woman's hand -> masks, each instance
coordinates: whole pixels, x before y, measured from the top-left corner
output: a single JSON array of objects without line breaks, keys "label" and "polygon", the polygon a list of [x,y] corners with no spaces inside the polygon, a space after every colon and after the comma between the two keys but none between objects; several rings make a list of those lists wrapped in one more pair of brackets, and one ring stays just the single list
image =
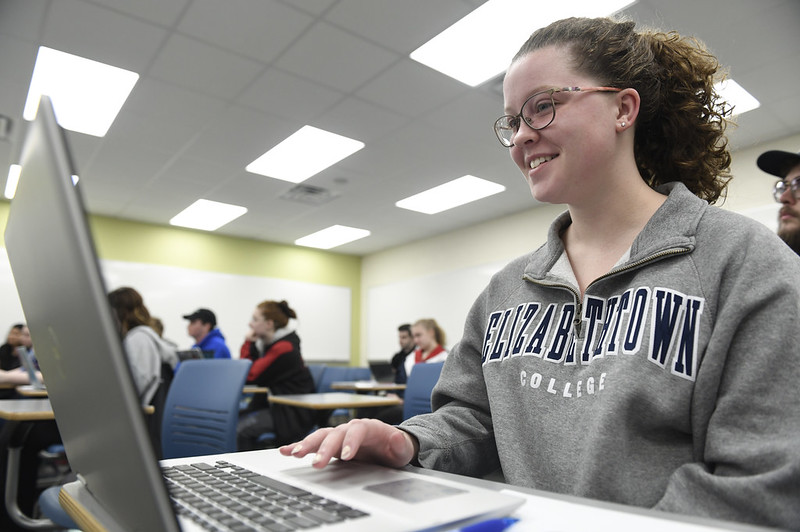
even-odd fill
[{"label": "woman's hand", "polygon": [[317,453],[312,462],[313,467],[320,469],[326,466],[332,458],[338,458],[345,461],[356,460],[375,463],[396,468],[402,467],[410,463],[417,455],[418,443],[413,436],[395,427],[374,419],[355,419],[334,428],[323,428],[314,432],[299,442],[280,447],[279,452],[285,456],[303,457],[311,453]]}]

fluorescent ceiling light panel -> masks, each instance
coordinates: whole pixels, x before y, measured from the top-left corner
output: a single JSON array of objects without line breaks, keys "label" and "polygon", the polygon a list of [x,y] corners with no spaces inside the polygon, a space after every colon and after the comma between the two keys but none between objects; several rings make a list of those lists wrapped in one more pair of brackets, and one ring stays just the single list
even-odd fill
[{"label": "fluorescent ceiling light panel", "polygon": [[[4,194],[7,199],[13,199],[15,195],[18,185],[21,173],[21,166],[18,164],[12,164],[9,168],[9,172],[5,189]],[[75,175],[71,175],[73,185],[76,185],[79,180],[79,176]]]},{"label": "fluorescent ceiling light panel", "polygon": [[245,167],[248,172],[254,173],[298,184],[343,159],[360,150],[365,146],[363,142],[310,126],[306,125]]},{"label": "fluorescent ceiling light panel", "polygon": [[397,202],[395,206],[427,214],[434,214],[499,193],[505,190],[505,186],[470,175],[462,177],[407,198]]},{"label": "fluorescent ceiling light panel", "polygon": [[295,241],[296,246],[297,245],[322,249],[329,249],[363,238],[368,236],[372,233],[368,230],[339,225],[335,225],[301,238]]},{"label": "fluorescent ceiling light panel", "polygon": [[169,223],[172,225],[203,230],[209,231],[213,231],[223,226],[233,220],[245,214],[248,210],[244,207],[223,203],[203,199],[199,199],[180,213],[171,219]]},{"label": "fluorescent ceiling light panel", "polygon": [[126,70],[67,53],[45,47],[40,47],[37,57],[23,113],[23,118],[30,121],[35,118],[41,94],[51,96],[58,123],[65,129],[100,137],[104,136],[110,127],[139,77],[137,73]]},{"label": "fluorescent ceiling light panel", "polygon": [[10,165],[5,189],[4,194],[7,199],[13,199],[15,195],[16,190],[19,180],[21,170],[21,166],[17,164]]},{"label": "fluorescent ceiling light panel", "polygon": [[535,29],[543,27],[556,20],[572,16],[592,17],[609,15],[632,4],[636,0],[580,0],[544,2],[531,0],[489,0],[410,54],[411,58],[423,64],[470,86],[475,86],[501,73],[508,67],[512,58]]},{"label": "fluorescent ceiling light panel", "polygon": [[746,112],[760,107],[760,102],[735,81],[731,78],[715,84],[715,89],[729,105],[733,105],[733,112],[732,116],[740,115]]}]

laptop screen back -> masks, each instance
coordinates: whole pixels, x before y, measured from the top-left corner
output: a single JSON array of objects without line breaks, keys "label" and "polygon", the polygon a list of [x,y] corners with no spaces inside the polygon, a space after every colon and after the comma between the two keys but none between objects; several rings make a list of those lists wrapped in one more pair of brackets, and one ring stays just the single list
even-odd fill
[{"label": "laptop screen back", "polygon": [[43,96],[35,121],[30,124],[21,159],[22,170],[16,195],[11,204],[5,235],[5,242],[13,275],[59,429],[71,466],[97,501],[127,530],[159,530],[178,531],[178,527],[148,435],[144,418],[102,279],[78,186],[73,184],[71,175],[75,174],[63,132],[58,125],[49,99]]}]

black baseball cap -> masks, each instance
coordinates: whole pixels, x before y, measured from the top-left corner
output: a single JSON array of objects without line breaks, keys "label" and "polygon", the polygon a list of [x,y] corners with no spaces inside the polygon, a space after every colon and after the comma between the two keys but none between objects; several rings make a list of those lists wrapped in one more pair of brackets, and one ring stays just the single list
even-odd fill
[{"label": "black baseball cap", "polygon": [[188,315],[184,315],[183,318],[192,321],[199,319],[201,322],[211,324],[212,327],[215,327],[217,322],[215,315],[210,309],[201,308]]},{"label": "black baseball cap", "polygon": [[783,179],[794,166],[800,164],[800,153],[794,153],[777,150],[772,150],[762,153],[757,160],[757,164],[760,169],[768,173]]}]

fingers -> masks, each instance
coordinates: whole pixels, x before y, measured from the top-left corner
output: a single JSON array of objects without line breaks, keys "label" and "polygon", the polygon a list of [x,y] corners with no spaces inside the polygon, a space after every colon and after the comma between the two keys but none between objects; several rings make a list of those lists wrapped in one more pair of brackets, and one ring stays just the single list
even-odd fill
[{"label": "fingers", "polygon": [[301,441],[279,447],[279,452],[285,456],[294,456],[301,458],[310,453],[316,452],[328,432],[332,431],[332,428],[321,428],[310,434]]},{"label": "fingers", "polygon": [[311,453],[316,453],[312,462],[313,467],[320,469],[325,467],[334,457],[345,461],[355,459],[382,464],[392,467],[402,467],[410,463],[416,453],[415,440],[408,434],[392,426],[373,419],[354,419],[347,423],[334,428],[319,429],[298,443],[283,446],[278,450],[285,456],[304,457]]}]

